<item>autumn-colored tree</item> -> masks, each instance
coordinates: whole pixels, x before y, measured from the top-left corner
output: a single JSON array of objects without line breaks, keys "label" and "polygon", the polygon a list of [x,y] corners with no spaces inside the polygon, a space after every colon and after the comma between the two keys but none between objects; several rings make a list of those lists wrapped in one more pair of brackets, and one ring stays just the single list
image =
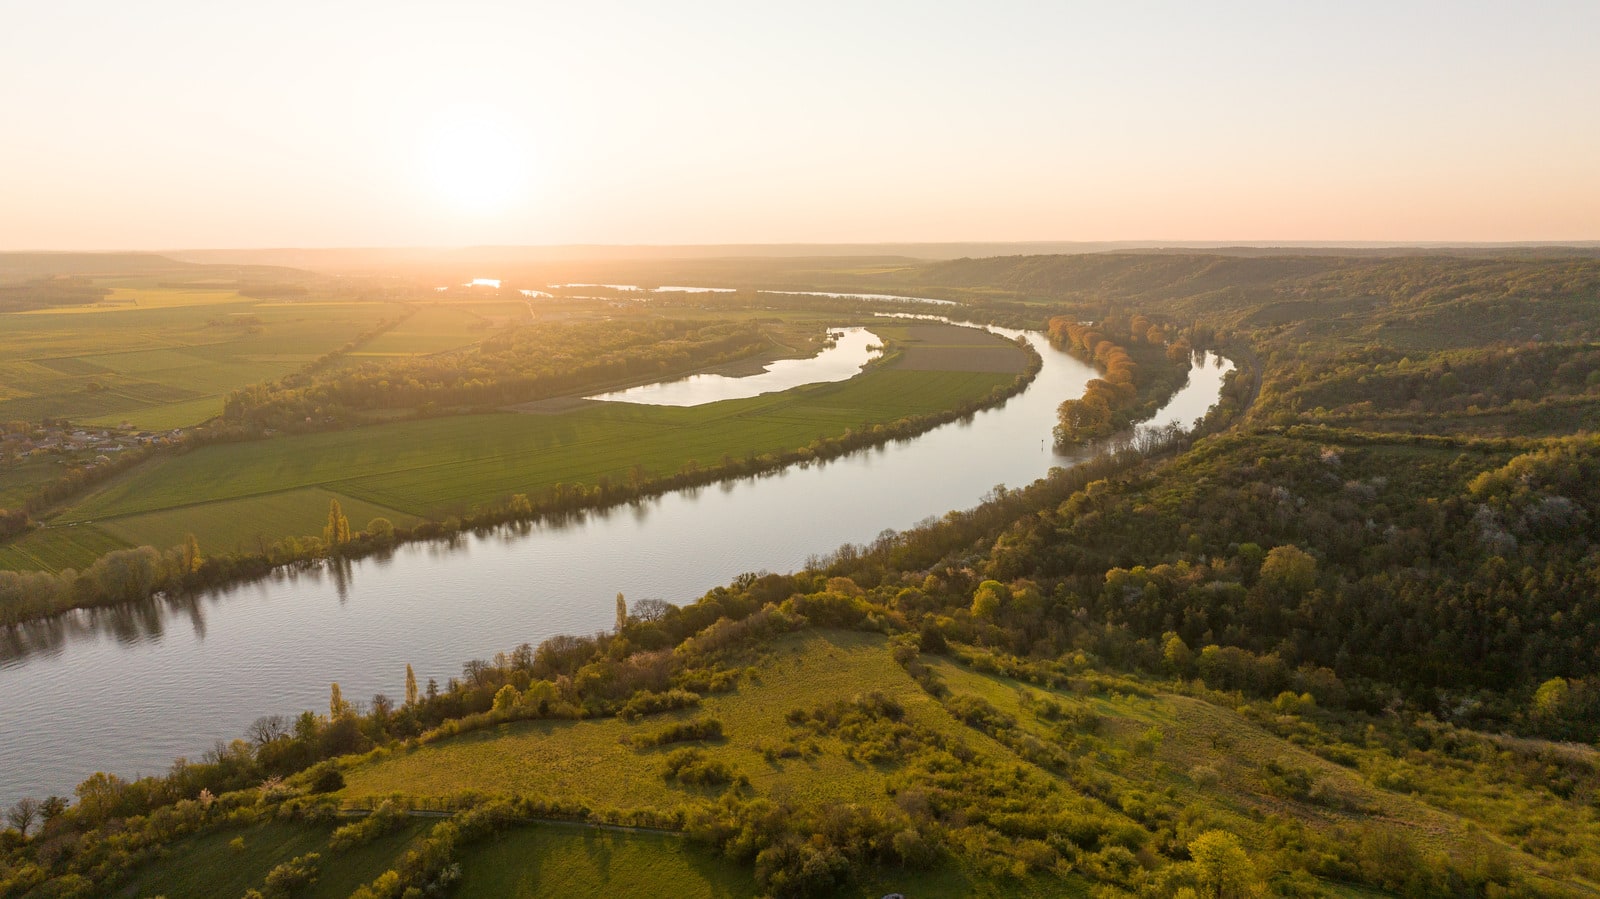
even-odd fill
[{"label": "autumn-colored tree", "polygon": [[1275,547],[1269,551],[1260,568],[1260,583],[1268,588],[1296,595],[1305,593],[1315,586],[1316,560],[1294,544]]},{"label": "autumn-colored tree", "polygon": [[188,534],[185,542],[181,548],[181,566],[185,575],[198,571],[203,561],[197,538],[192,534]]},{"label": "autumn-colored tree", "polygon": [[1238,838],[1232,834],[1221,830],[1211,830],[1200,834],[1187,845],[1199,884],[1198,895],[1207,899],[1244,899],[1264,894],[1263,886]]},{"label": "autumn-colored tree", "polygon": [[350,705],[343,699],[340,687],[337,682],[332,682],[330,690],[329,716],[331,720],[337,720],[351,711]]},{"label": "autumn-colored tree", "polygon": [[331,548],[336,548],[350,542],[350,530],[349,523],[337,499],[332,499],[329,505],[328,522],[324,530],[324,543]]},{"label": "autumn-colored tree", "polygon": [[405,706],[410,707],[415,706],[418,701],[418,684],[412,667],[409,663],[406,665],[405,688]]},{"label": "autumn-colored tree", "polygon": [[628,613],[626,601],[623,593],[619,592],[616,596],[616,633],[621,634],[626,628],[628,617]]}]

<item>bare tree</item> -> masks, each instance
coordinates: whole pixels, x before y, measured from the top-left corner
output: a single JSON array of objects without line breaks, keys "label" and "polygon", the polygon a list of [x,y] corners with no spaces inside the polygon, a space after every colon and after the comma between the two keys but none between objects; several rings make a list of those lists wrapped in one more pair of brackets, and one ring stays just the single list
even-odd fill
[{"label": "bare tree", "polygon": [[674,606],[659,598],[646,598],[635,603],[631,615],[633,619],[643,622],[652,622],[661,620]]},{"label": "bare tree", "polygon": [[279,738],[288,736],[291,731],[291,725],[289,719],[282,715],[268,715],[256,719],[247,730],[247,735],[251,742],[258,746],[265,745]]},{"label": "bare tree", "polygon": [[13,805],[6,815],[7,821],[19,830],[23,837],[26,838],[29,830],[40,814],[40,802],[32,798],[23,798]]}]

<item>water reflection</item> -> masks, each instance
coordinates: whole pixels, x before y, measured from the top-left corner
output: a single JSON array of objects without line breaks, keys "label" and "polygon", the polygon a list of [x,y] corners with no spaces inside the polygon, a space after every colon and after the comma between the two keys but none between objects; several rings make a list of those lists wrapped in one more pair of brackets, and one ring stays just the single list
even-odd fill
[{"label": "water reflection", "polygon": [[737,377],[715,374],[699,374],[676,380],[645,385],[587,398],[592,400],[639,403],[651,405],[688,407],[726,400],[747,398],[810,384],[844,381],[858,374],[871,360],[882,355],[882,340],[864,327],[830,329],[835,341],[816,355],[805,359],[783,359],[768,363],[760,374]]}]

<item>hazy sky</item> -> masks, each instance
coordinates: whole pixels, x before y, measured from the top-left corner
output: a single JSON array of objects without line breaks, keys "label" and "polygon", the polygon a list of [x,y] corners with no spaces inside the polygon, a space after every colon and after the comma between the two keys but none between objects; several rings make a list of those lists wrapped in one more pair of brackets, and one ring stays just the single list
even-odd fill
[{"label": "hazy sky", "polygon": [[0,18],[0,249],[509,244],[1174,239],[1209,240],[1600,240],[1600,3],[1223,3],[649,2],[217,2],[213,0],[5,0]]}]

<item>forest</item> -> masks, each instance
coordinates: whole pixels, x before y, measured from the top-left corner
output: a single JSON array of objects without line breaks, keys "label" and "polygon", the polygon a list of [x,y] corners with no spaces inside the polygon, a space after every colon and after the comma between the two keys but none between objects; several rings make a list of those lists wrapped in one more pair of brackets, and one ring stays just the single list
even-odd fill
[{"label": "forest", "polygon": [[[1600,443],[1588,426],[1599,403],[1600,263],[1574,258],[1104,256],[934,262],[892,276],[957,291],[992,290],[994,317],[1032,308],[1036,324],[1101,371],[1091,416],[1063,409],[1085,438],[1174,388],[1163,367],[1198,347],[1218,347],[1241,364],[1200,428],[1106,447],[1080,464],[902,533],[838,550],[791,574],[750,573],[684,604],[617,597],[616,625],[596,634],[559,636],[464,665],[459,678],[419,684],[407,665],[404,695],[349,698],[332,684],[327,708],[260,719],[247,735],[154,777],[94,774],[75,793],[18,804],[0,846],[0,895],[193,894],[166,858],[237,840],[217,867],[240,871],[238,894],[387,896],[478,894],[509,864],[496,847],[556,836],[563,822],[628,827],[616,844],[661,860],[660,835],[677,835],[725,895],[1069,895],[1094,897],[1391,896],[1589,896],[1600,884]],[[257,848],[278,832],[294,835],[294,855]]]}]

